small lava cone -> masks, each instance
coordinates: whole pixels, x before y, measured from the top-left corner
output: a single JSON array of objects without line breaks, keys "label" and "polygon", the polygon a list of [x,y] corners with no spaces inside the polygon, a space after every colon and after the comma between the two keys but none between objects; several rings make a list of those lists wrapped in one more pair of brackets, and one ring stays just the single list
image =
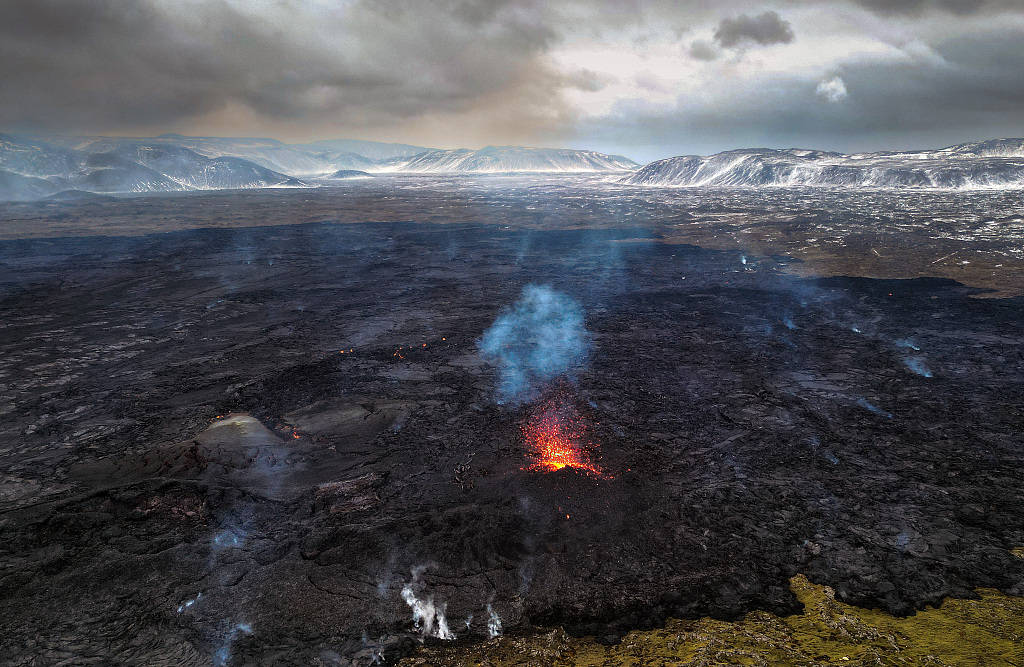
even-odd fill
[{"label": "small lava cone", "polygon": [[576,405],[576,397],[567,384],[560,383],[546,393],[532,408],[521,428],[528,457],[534,461],[528,469],[548,472],[571,468],[593,475],[602,476],[602,472],[594,461],[592,453],[599,446],[593,441],[588,422]]}]

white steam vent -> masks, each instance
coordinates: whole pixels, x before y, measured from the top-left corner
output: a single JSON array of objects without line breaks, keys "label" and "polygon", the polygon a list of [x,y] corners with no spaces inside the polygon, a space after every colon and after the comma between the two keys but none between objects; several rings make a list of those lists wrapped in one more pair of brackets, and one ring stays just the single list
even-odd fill
[{"label": "white steam vent", "polygon": [[415,628],[420,632],[423,637],[434,637],[444,640],[455,640],[455,635],[450,630],[445,614],[445,604],[435,605],[432,596],[422,600],[414,591],[414,587],[419,587],[421,575],[426,568],[421,566],[412,569],[412,580],[404,585],[401,591],[401,596],[411,609]]}]

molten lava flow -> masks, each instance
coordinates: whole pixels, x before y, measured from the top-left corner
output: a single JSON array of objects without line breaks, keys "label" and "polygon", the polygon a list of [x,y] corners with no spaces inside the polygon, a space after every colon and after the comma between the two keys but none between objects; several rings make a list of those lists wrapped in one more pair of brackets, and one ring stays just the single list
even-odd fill
[{"label": "molten lava flow", "polygon": [[582,418],[570,404],[559,400],[560,396],[556,395],[540,404],[522,427],[525,442],[530,457],[536,459],[531,469],[554,471],[569,467],[597,475],[602,473],[593,462],[587,449],[585,425]]}]

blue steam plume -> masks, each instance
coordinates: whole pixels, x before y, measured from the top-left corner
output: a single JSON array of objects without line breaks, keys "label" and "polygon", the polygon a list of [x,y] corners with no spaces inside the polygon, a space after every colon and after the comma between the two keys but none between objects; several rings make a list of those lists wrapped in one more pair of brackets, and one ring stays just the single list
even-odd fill
[{"label": "blue steam plume", "polygon": [[903,359],[904,364],[913,372],[923,377],[929,378],[933,376],[931,371],[926,364],[923,359],[912,357],[908,357]]},{"label": "blue steam plume", "polygon": [[583,309],[576,300],[545,285],[530,284],[524,287],[521,297],[513,306],[502,311],[478,343],[482,357],[498,366],[499,374],[497,393],[499,402],[516,404],[534,399],[544,384],[560,376],[571,375],[585,365],[591,346],[590,333],[585,329]]}]

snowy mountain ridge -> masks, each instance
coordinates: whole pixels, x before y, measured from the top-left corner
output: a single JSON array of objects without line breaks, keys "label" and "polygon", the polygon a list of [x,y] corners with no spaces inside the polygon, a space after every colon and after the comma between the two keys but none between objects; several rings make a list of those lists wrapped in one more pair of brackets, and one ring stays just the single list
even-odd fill
[{"label": "snowy mountain ridge", "polygon": [[330,140],[288,145],[274,139],[167,136],[147,138],[103,137],[41,137],[0,134],[0,200],[35,200],[68,190],[112,194],[204,190],[332,186],[377,174],[544,174],[605,173],[625,184],[684,187],[795,187],[984,189],[1024,188],[1024,139],[998,139],[960,144],[932,150],[892,151],[847,154],[810,149],[739,149],[708,156],[686,155],[659,160],[642,167],[627,158],[594,151],[493,145],[480,149],[431,149],[410,145],[351,140]]},{"label": "snowy mountain ridge", "polygon": [[564,149],[534,148],[514,146],[489,146],[479,150],[461,149],[428,151],[391,165],[385,170],[390,171],[421,173],[530,173],[550,172],[554,173],[627,171],[639,168],[638,164],[620,155],[609,155],[593,151]]},{"label": "snowy mountain ridge", "polygon": [[31,200],[68,190],[102,193],[136,193],[197,190],[290,187],[316,187],[369,176],[373,173],[526,173],[620,172],[640,167],[627,158],[590,151],[509,146],[450,150],[431,149],[412,145],[353,140],[326,140],[303,144],[285,144],[274,139],[248,138],[193,137],[172,134],[149,138],[107,137],[31,137],[0,134],[0,200]]},{"label": "snowy mountain ridge", "polygon": [[953,189],[1014,188],[1024,186],[1024,139],[997,139],[961,144],[935,150],[897,151],[851,154],[803,149],[740,149],[707,156],[680,156],[652,162],[622,180],[626,184],[687,187],[716,187],[799,186],[862,188],[892,188],[907,187]]}]

